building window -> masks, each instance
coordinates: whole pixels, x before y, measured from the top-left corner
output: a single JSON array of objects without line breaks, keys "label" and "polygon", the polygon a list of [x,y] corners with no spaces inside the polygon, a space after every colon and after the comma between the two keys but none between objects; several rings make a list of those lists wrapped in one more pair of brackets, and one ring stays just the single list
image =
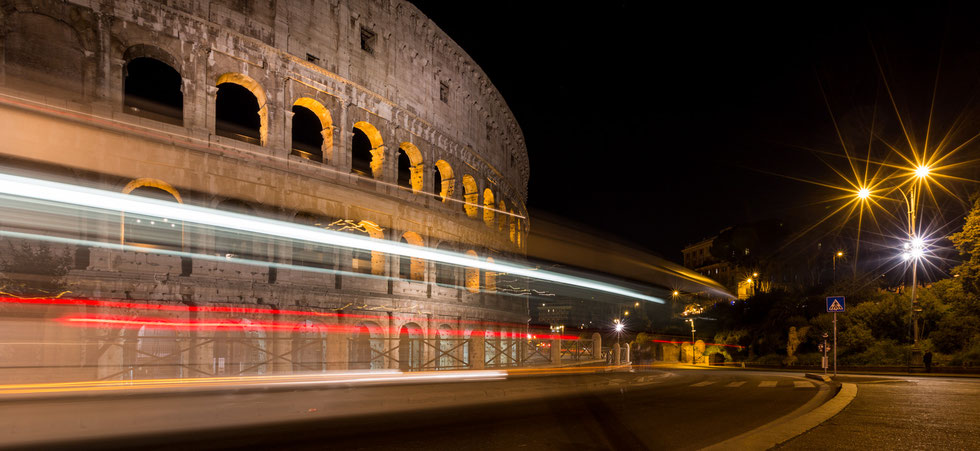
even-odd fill
[{"label": "building window", "polygon": [[260,107],[256,96],[245,87],[235,83],[227,82],[218,85],[218,89],[216,101],[216,134],[238,140],[255,144],[260,144],[260,136],[261,120],[259,112]]},{"label": "building window", "polygon": [[448,103],[449,97],[449,85],[445,82],[440,82],[440,86],[439,97],[442,102]]},{"label": "building window", "polygon": [[155,120],[179,125],[183,125],[183,105],[182,80],[178,72],[168,64],[152,58],[144,57],[139,57],[131,60],[125,65],[124,93],[124,105],[128,112]]},{"label": "building window", "polygon": [[361,46],[362,50],[370,54],[374,54],[374,50],[376,43],[376,34],[372,31],[366,28],[361,27],[360,32],[360,36]]},{"label": "building window", "polygon": [[293,105],[292,110],[293,114],[292,123],[292,154],[310,160],[319,162],[323,162],[323,154],[322,149],[324,141],[323,134],[323,126],[319,117],[311,110],[303,106],[297,105]]},{"label": "building window", "polygon": [[320,60],[319,58],[307,52],[306,57],[307,61],[318,65]]}]

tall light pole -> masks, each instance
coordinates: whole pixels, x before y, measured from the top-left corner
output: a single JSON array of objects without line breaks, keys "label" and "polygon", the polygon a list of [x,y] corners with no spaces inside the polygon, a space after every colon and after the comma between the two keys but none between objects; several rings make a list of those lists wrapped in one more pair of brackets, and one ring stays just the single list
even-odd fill
[{"label": "tall light pole", "polygon": [[917,280],[917,268],[919,259],[924,255],[924,241],[916,233],[916,208],[918,200],[916,190],[918,184],[929,175],[930,168],[921,164],[914,170],[915,178],[910,185],[908,196],[904,191],[898,190],[902,194],[907,206],[908,231],[909,241],[906,245],[907,252],[906,256],[912,260],[912,281],[910,307],[913,330],[913,341],[911,363],[918,367],[921,362],[922,354],[919,345],[919,333],[916,298]]}]

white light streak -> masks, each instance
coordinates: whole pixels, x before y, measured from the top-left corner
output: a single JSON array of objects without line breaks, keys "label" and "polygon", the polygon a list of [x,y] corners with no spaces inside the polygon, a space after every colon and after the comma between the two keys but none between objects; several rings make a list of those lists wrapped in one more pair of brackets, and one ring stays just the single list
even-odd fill
[{"label": "white light streak", "polygon": [[501,273],[505,273],[595,290],[661,304],[666,303],[662,299],[619,286],[584,278],[551,272],[512,264],[482,261],[467,255],[370,238],[229,212],[65,184],[4,174],[0,174],[0,194],[57,203],[156,217],[165,217],[175,220],[239,231],[250,232],[280,238],[380,252],[393,255],[412,257]]}]

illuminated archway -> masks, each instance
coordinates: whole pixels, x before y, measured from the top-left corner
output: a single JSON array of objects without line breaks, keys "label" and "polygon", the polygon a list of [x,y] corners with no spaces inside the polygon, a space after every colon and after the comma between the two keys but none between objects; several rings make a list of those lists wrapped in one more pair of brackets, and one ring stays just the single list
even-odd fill
[{"label": "illuminated archway", "polygon": [[[421,258],[405,256],[399,256],[399,276],[403,279],[417,281],[424,281],[425,261]],[[424,242],[422,238],[418,233],[409,231],[404,233],[401,238],[400,243],[418,246],[424,246]]]},{"label": "illuminated archway", "polygon": [[[219,88],[216,96],[215,125],[215,133],[224,136],[249,142],[253,140],[264,147],[268,141],[268,115],[267,98],[263,89],[254,79],[239,73],[227,73],[218,77],[215,85]],[[254,97],[257,118],[257,122],[253,122],[250,111],[242,111],[238,99],[245,103],[250,103],[250,99],[242,99],[244,95],[239,88],[242,88]]]},{"label": "illuminated archway", "polygon": [[354,123],[351,147],[351,172],[374,178],[380,178],[383,173],[383,167],[385,158],[383,141],[380,133],[374,126],[367,122],[363,121]]},{"label": "illuminated archway", "polygon": [[[480,269],[475,267],[468,267],[465,268],[465,278],[464,285],[467,290],[472,293],[477,293],[480,289]],[[478,254],[473,250],[468,250],[465,254],[475,260],[479,260]]]},{"label": "illuminated archway", "polygon": [[[382,276],[385,274],[385,254],[378,251],[366,251],[354,249],[353,263],[354,272],[367,273]],[[384,233],[381,227],[372,221],[362,220],[357,225],[360,232],[374,239],[384,239]],[[369,262],[364,258],[369,257]]]},{"label": "illuminated archway", "polygon": [[510,209],[509,213],[511,214],[508,216],[509,230],[509,239],[511,243],[516,243],[516,226],[515,222],[514,211]]},{"label": "illuminated archway", "polygon": [[464,190],[464,210],[469,218],[475,218],[478,216],[479,194],[477,185],[475,179],[467,174],[462,177],[462,182]]},{"label": "illuminated archway", "polygon": [[333,135],[332,119],[329,111],[319,102],[309,97],[303,97],[296,100],[293,105],[292,146],[296,155],[319,162],[329,161],[332,157]]},{"label": "illuminated archway", "polygon": [[453,171],[450,165],[445,160],[439,160],[434,165],[435,169],[434,173],[434,184],[433,188],[438,197],[444,202],[453,196],[455,184]]},{"label": "illuminated archway", "polygon": [[[182,250],[183,236],[183,226],[182,222],[161,217],[154,217],[139,215],[126,215],[124,212],[121,216],[121,243],[144,247],[175,249]],[[122,193],[168,201],[183,202],[179,192],[172,186],[161,180],[149,178],[138,178],[130,182],[123,188]]]},{"label": "illuminated archway", "polygon": [[398,185],[407,188],[411,188],[413,192],[420,192],[423,188],[423,179],[424,169],[421,151],[413,144],[408,142],[402,142],[399,148],[398,169],[397,179]]},{"label": "illuminated archway", "polygon": [[489,227],[493,227],[494,223],[494,213],[495,203],[493,191],[489,188],[486,188],[483,193],[484,199],[484,206],[483,219],[485,224]]},{"label": "illuminated archway", "polygon": [[[491,292],[496,292],[497,273],[489,270],[484,270],[484,287],[486,291]],[[488,263],[494,263],[494,259],[492,257],[488,257],[487,260]]]},{"label": "illuminated archway", "polygon": [[498,226],[500,231],[503,231],[505,229],[509,215],[505,214],[507,211],[507,207],[505,202],[502,198],[499,202],[498,208],[501,214],[498,215]]}]

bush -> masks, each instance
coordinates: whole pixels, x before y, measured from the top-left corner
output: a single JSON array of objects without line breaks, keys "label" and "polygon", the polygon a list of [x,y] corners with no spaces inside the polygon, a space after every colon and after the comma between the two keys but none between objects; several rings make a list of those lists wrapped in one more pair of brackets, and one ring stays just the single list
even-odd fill
[{"label": "bush", "polygon": [[965,366],[969,367],[974,366],[980,366],[980,340],[975,339],[970,342],[970,344],[961,351],[953,355],[950,361],[950,365],[957,366]]},{"label": "bush", "polygon": [[772,354],[764,355],[756,359],[754,363],[765,365],[782,366],[785,356],[781,354]]},{"label": "bush", "polygon": [[841,357],[839,361],[846,365],[864,366],[881,365],[903,365],[907,363],[908,357],[908,346],[899,344],[894,340],[879,340],[862,352]]}]

